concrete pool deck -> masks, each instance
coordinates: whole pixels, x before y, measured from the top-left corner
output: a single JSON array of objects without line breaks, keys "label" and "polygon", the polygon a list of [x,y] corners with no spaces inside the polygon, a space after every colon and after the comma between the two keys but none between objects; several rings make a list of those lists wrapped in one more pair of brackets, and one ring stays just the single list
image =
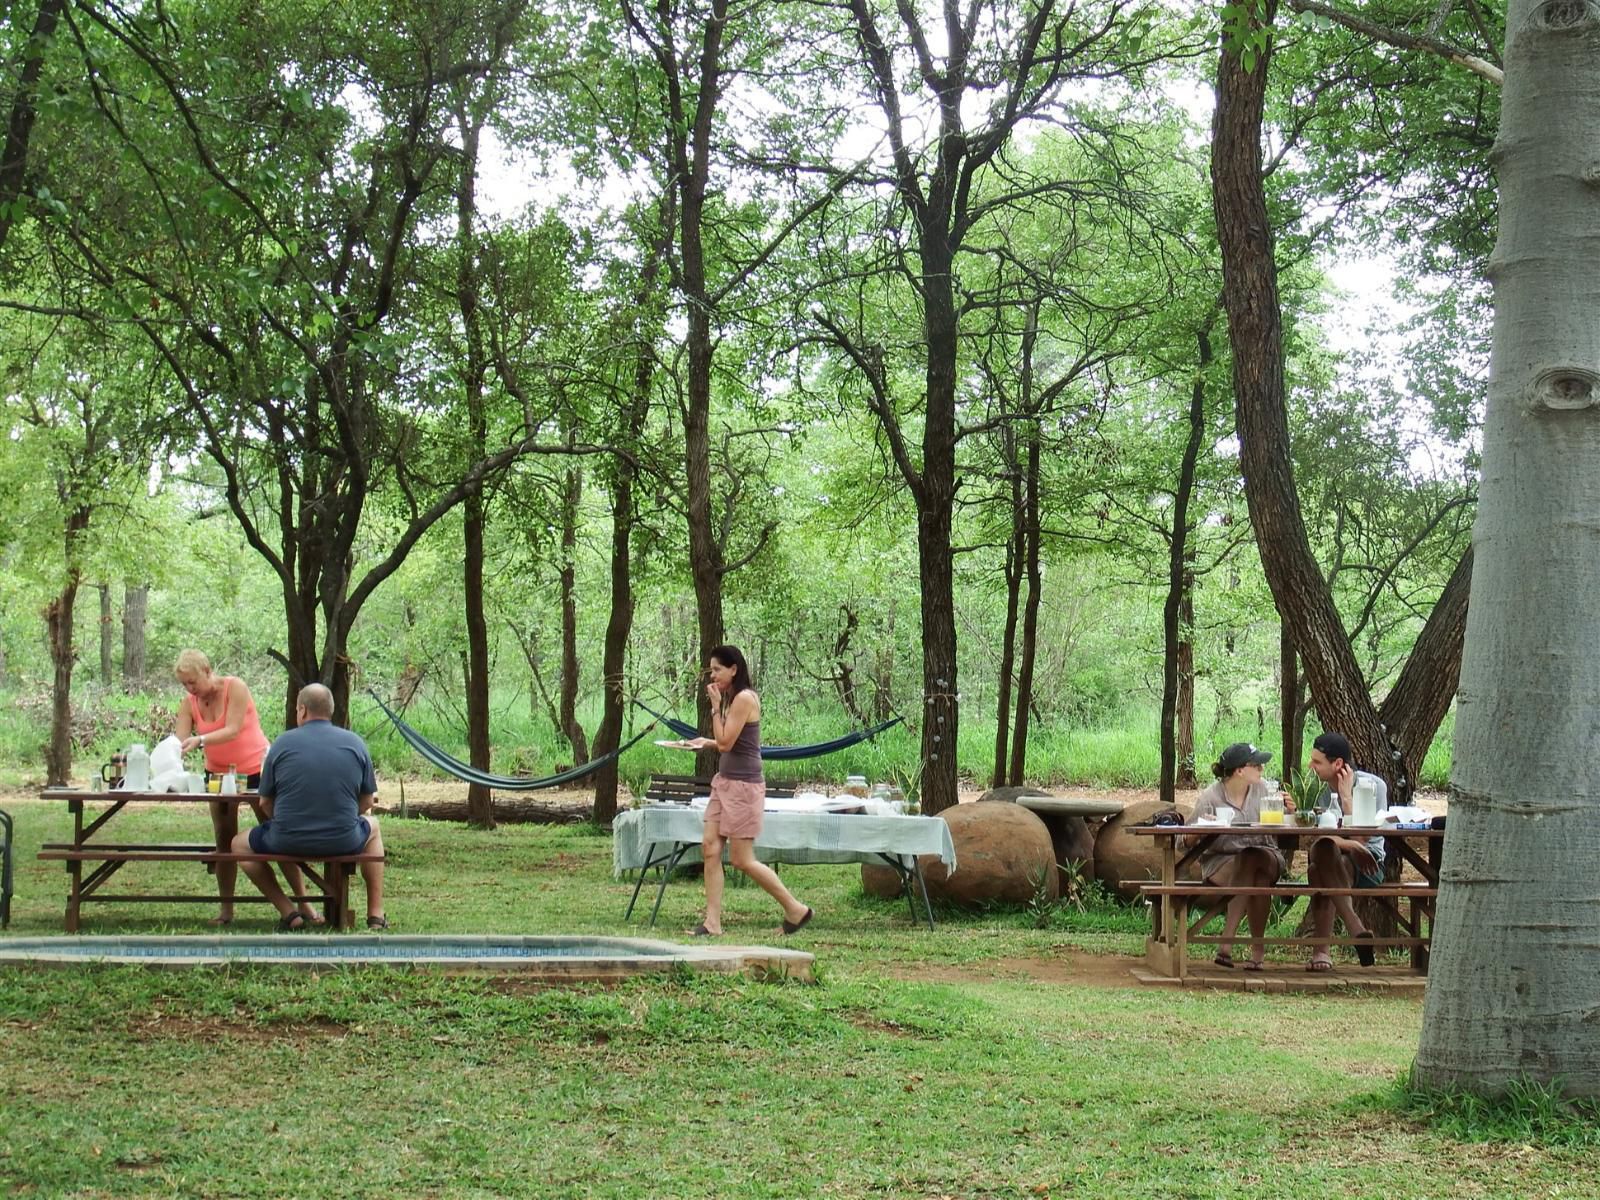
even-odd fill
[{"label": "concrete pool deck", "polygon": [[90,964],[171,968],[264,965],[309,968],[384,966],[406,969],[513,976],[523,980],[562,983],[610,981],[680,970],[746,975],[758,979],[812,981],[814,956],[801,951],[762,946],[684,944],[650,939],[567,936],[503,935],[395,935],[279,934],[271,935],[25,937],[0,940],[0,967],[67,967]]}]

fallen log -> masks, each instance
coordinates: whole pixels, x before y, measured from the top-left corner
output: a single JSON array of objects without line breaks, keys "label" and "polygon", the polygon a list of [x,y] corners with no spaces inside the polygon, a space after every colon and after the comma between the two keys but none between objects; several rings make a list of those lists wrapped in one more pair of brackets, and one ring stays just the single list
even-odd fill
[{"label": "fallen log", "polygon": [[[496,797],[491,804],[496,823],[570,824],[587,822],[591,819],[592,805],[585,803],[563,803],[521,798],[503,799]],[[406,803],[406,816],[428,820],[465,822],[469,819],[465,800],[419,800]],[[400,815],[400,806],[379,805],[374,808],[380,814]]]}]

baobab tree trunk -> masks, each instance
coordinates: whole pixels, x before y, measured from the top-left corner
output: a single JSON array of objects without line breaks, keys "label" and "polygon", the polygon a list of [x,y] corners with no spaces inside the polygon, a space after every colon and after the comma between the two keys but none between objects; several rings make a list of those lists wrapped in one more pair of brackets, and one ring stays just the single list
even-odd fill
[{"label": "baobab tree trunk", "polygon": [[1595,714],[1600,711],[1600,608],[1589,601],[1600,564],[1600,311],[1600,277],[1593,269],[1600,238],[1600,193],[1595,165],[1600,139],[1600,13],[1591,5],[1513,0],[1507,8],[1504,92],[1495,157],[1500,189],[1500,229],[1490,267],[1495,313],[1479,504],[1473,535],[1475,562],[1456,724],[1449,825],[1429,986],[1415,1076],[1419,1083],[1495,1096],[1522,1079],[1558,1084],[1569,1096],[1600,1096],[1600,913],[1591,879],[1600,844],[1600,761],[1593,748]]}]

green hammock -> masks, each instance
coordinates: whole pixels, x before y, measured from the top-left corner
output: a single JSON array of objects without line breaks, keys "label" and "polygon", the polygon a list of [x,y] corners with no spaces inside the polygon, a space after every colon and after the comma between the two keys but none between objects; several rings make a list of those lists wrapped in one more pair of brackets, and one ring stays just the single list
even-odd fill
[{"label": "green hammock", "polygon": [[[853,732],[826,742],[808,745],[775,746],[763,745],[760,749],[761,759],[769,761],[789,761],[807,759],[833,753],[872,738],[903,720],[899,715],[875,726]],[[700,737],[698,730],[693,726],[657,712],[635,698],[632,702],[683,738]]]},{"label": "green hammock", "polygon": [[434,766],[463,781],[502,791],[527,791],[561,786],[588,775],[614,760],[648,734],[654,725],[648,726],[628,742],[600,757],[556,775],[541,779],[529,779],[496,775],[478,769],[450,755],[428,741],[397,714],[374,692],[369,693],[392,723],[399,734],[415,751]]}]

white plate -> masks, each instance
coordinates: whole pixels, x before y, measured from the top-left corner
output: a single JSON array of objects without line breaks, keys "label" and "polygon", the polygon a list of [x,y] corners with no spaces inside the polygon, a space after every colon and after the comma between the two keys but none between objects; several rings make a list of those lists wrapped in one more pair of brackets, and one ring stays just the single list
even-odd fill
[{"label": "white plate", "polygon": [[686,740],[678,739],[659,739],[654,741],[655,745],[666,748],[681,749],[692,750],[697,748]]}]

